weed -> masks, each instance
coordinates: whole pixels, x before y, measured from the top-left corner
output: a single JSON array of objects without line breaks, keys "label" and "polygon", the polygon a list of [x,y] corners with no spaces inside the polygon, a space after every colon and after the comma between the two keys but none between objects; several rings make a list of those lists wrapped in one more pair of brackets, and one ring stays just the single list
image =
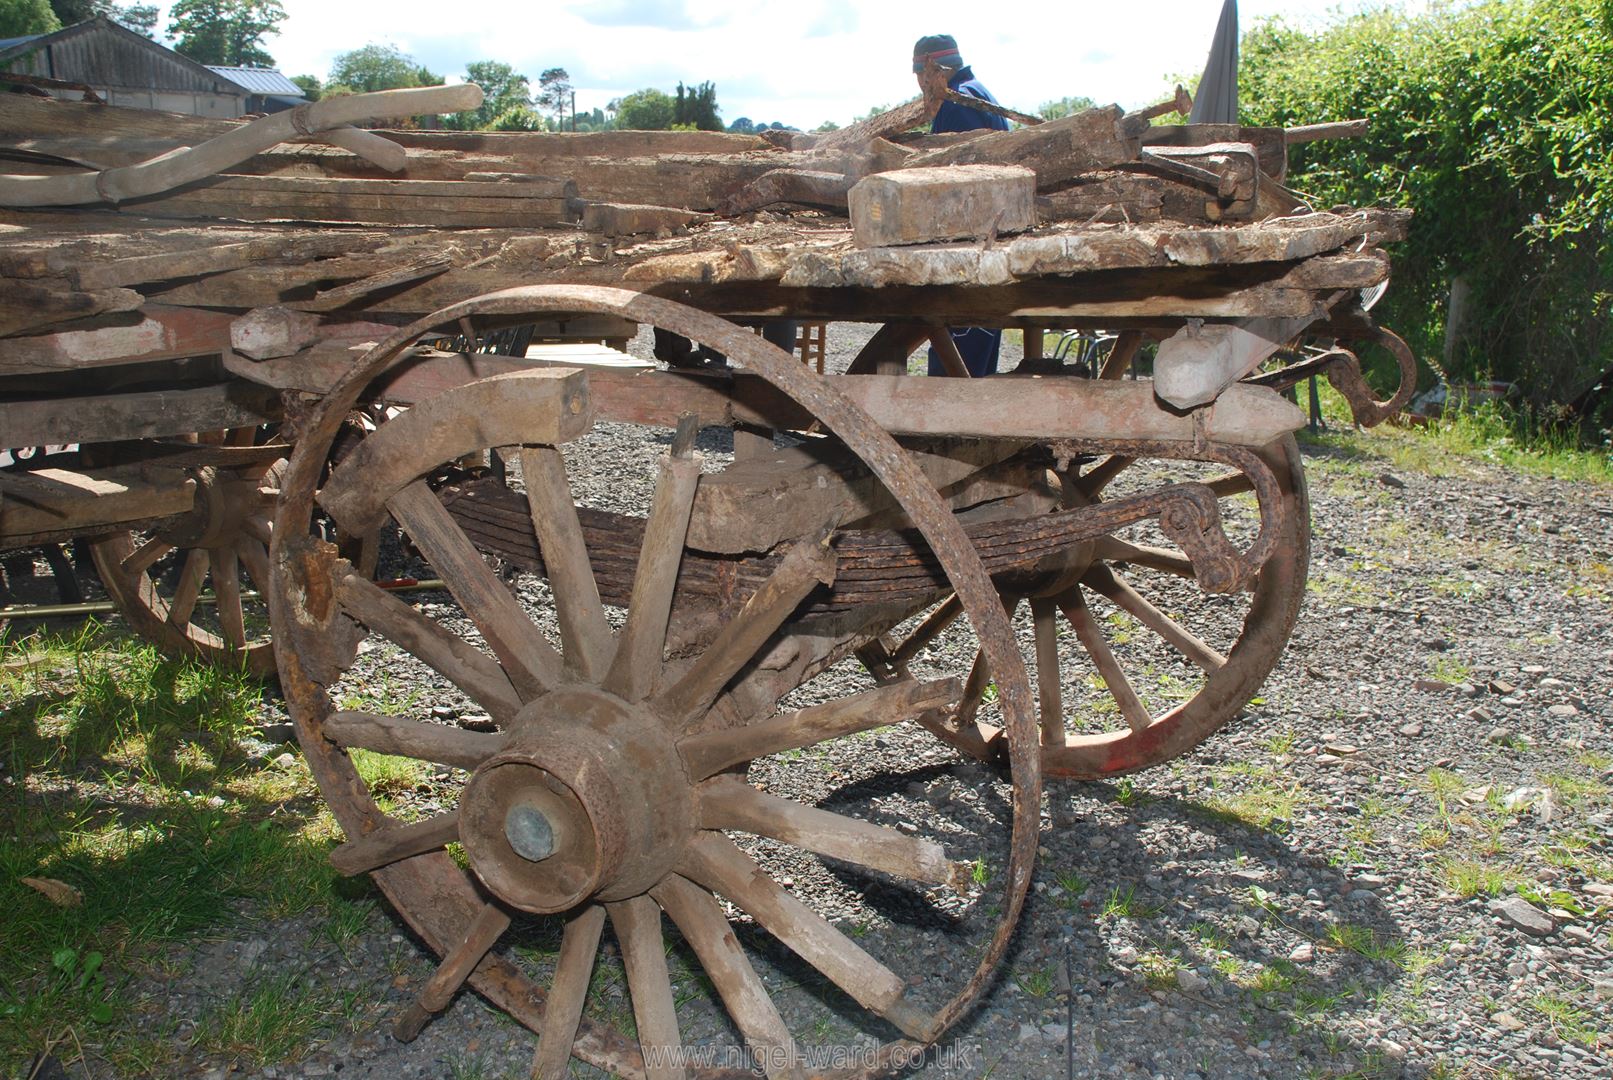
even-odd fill
[{"label": "weed", "polygon": [[1079,897],[1089,888],[1090,884],[1086,879],[1075,873],[1065,871],[1055,876],[1055,884],[1066,894],[1073,898]]},{"label": "weed", "polygon": [[1138,791],[1132,778],[1128,776],[1120,777],[1116,784],[1115,795],[1116,801],[1121,805],[1129,807],[1139,805],[1143,797]]},{"label": "weed", "polygon": [[1472,668],[1469,663],[1457,657],[1441,655],[1430,659],[1428,667],[1430,675],[1435,680],[1454,685],[1468,682],[1472,674]]},{"label": "weed", "polygon": [[1542,993],[1531,999],[1530,1006],[1546,1019],[1557,1037],[1595,1050],[1602,1040],[1601,1034],[1591,1022],[1589,1014],[1583,1009],[1561,996],[1550,993]]},{"label": "weed", "polygon": [[306,1049],[317,1037],[332,1028],[331,1013],[339,998],[331,992],[305,983],[305,972],[294,971],[272,974],[201,1016],[194,1042],[203,1050],[255,1066],[284,1061]]},{"label": "weed", "polygon": [[1296,732],[1292,729],[1288,729],[1282,732],[1269,736],[1265,741],[1264,745],[1267,752],[1274,756],[1283,756],[1291,753],[1296,741]]},{"label": "weed", "polygon": [[1135,887],[1129,885],[1122,888],[1118,886],[1112,889],[1101,911],[1101,916],[1115,918],[1148,919],[1157,915],[1164,909],[1160,906],[1150,905],[1137,897]]},{"label": "weed", "polygon": [[1353,952],[1368,959],[1384,961],[1400,965],[1406,951],[1403,943],[1380,938],[1377,933],[1369,928],[1347,924],[1337,923],[1329,926],[1325,936],[1326,943],[1336,949]]},{"label": "weed", "polygon": [[983,857],[977,857],[971,865],[970,875],[973,883],[978,886],[985,886],[989,881],[991,876],[990,869]]},{"label": "weed", "polygon": [[1460,897],[1469,898],[1480,895],[1498,896],[1515,881],[1516,875],[1507,869],[1490,866],[1468,860],[1452,859],[1444,862],[1440,869],[1447,886]]},{"label": "weed", "polygon": [[1031,997],[1039,1000],[1048,996],[1052,993],[1054,982],[1053,977],[1045,970],[1037,969],[1016,974],[1016,984],[1022,992]]}]

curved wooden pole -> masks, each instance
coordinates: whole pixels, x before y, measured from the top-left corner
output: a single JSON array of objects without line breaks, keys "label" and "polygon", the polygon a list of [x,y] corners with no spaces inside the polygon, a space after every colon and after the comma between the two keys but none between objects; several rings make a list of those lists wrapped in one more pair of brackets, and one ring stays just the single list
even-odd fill
[{"label": "curved wooden pole", "polygon": [[[96,172],[43,176],[0,175],[0,206],[54,206],[117,202],[156,194],[218,174],[286,140],[367,120],[472,110],[482,104],[482,89],[469,83],[450,86],[410,88],[330,98],[264,117],[194,147],[179,150],[133,165]],[[350,135],[337,136],[347,148],[354,149]]]}]

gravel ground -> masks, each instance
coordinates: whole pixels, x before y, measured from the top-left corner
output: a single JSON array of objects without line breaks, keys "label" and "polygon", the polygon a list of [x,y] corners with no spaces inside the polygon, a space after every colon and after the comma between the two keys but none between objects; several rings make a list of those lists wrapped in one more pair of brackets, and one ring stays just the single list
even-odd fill
[{"label": "gravel ground", "polygon": [[[1314,527],[1311,581],[1299,627],[1277,669],[1243,717],[1182,759],[1117,782],[1048,784],[1037,879],[1013,946],[984,1000],[914,1072],[939,1077],[1129,1076],[1178,1078],[1378,1075],[1592,1077],[1613,1075],[1613,983],[1608,916],[1613,910],[1613,554],[1613,496],[1604,488],[1578,487],[1464,463],[1433,461],[1431,471],[1365,451],[1345,437],[1305,445]],[[906,726],[756,763],[749,779],[788,796],[940,839],[954,858],[975,860],[976,885],[964,895],[928,892],[764,841],[749,845],[776,877],[909,980],[921,1002],[955,992],[991,932],[1006,855],[1008,787],[1003,776]],[[176,1040],[208,1005],[282,979],[344,1011],[343,1033],[312,1036],[289,1063],[258,1069],[189,1055],[182,1076],[524,1077],[532,1038],[472,995],[463,995],[412,1044],[394,1043],[387,1027],[435,963],[385,908],[359,903],[338,933],[324,917],[271,921],[252,917],[192,947],[143,984],[157,1013],[179,1022]],[[889,1034],[770,939],[743,923],[737,928],[802,1046],[846,1052]],[[601,428],[567,458],[597,506],[642,500],[660,446],[624,429]],[[379,644],[365,652],[343,691],[358,697],[407,694],[463,717],[473,708],[429,673]],[[736,1038],[681,942],[670,953],[687,1044],[725,1048]],[[1105,623],[1150,704],[1164,704],[1193,684],[1118,615]],[[1242,617],[1238,603],[1178,590],[1163,603],[1222,647]],[[619,964],[607,954],[588,1008],[602,1019],[629,1017]],[[801,704],[869,687],[851,662],[829,670],[790,699]],[[533,927],[510,948],[540,974],[558,943],[553,927]],[[968,664],[969,642],[961,631],[935,643],[918,667],[943,672]],[[1071,663],[1064,671],[1066,701],[1101,709],[1108,698]],[[453,796],[446,770],[408,796],[426,809]],[[850,356],[863,335],[837,328],[831,355]],[[718,468],[729,447],[708,436],[701,448]]]}]

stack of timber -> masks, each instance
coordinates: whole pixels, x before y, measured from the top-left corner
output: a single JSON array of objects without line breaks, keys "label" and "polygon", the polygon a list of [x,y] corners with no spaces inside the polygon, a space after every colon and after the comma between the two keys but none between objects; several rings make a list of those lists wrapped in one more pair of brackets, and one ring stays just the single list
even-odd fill
[{"label": "stack of timber", "polygon": [[[1406,216],[1387,210],[1311,212],[1283,187],[1288,132],[1221,125],[1158,127],[1111,106],[1009,131],[939,136],[912,133],[931,106],[919,100],[834,134],[783,139],[701,132],[493,133],[342,129],[289,136],[173,187],[118,196],[119,184],[211,146],[251,142],[244,124],[14,95],[0,116],[0,316],[0,372],[7,395],[59,393],[49,378],[73,371],[193,357],[223,358],[234,371],[315,348],[344,349],[445,305],[510,285],[555,282],[614,285],[660,294],[735,318],[796,317],[877,321],[941,319],[990,325],[1178,326],[1191,319],[1317,318],[1343,294],[1384,281],[1389,263],[1380,246],[1404,236]],[[925,204],[916,204],[917,232],[855,231],[847,215],[853,188],[920,169],[934,183],[884,185],[936,199],[933,218],[944,215],[947,176],[1013,176],[1013,209],[994,214],[988,185],[963,236],[953,221],[929,238],[922,228]],[[254,357],[240,351],[238,319],[263,308],[301,313],[301,321]],[[114,197],[54,206],[37,192],[69,183]]]}]

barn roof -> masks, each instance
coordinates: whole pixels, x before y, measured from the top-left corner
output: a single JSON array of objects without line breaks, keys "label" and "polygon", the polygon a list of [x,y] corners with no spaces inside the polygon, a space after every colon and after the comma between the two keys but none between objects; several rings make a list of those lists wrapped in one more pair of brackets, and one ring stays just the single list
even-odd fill
[{"label": "barn roof", "polygon": [[0,67],[8,67],[11,61],[48,48],[55,77],[93,85],[199,91],[231,95],[246,94],[244,86],[140,34],[133,32],[105,17],[98,17],[49,33],[0,41]]},{"label": "barn roof", "polygon": [[207,65],[209,70],[229,80],[253,94],[275,96],[304,97],[302,89],[276,69],[266,68]]}]

